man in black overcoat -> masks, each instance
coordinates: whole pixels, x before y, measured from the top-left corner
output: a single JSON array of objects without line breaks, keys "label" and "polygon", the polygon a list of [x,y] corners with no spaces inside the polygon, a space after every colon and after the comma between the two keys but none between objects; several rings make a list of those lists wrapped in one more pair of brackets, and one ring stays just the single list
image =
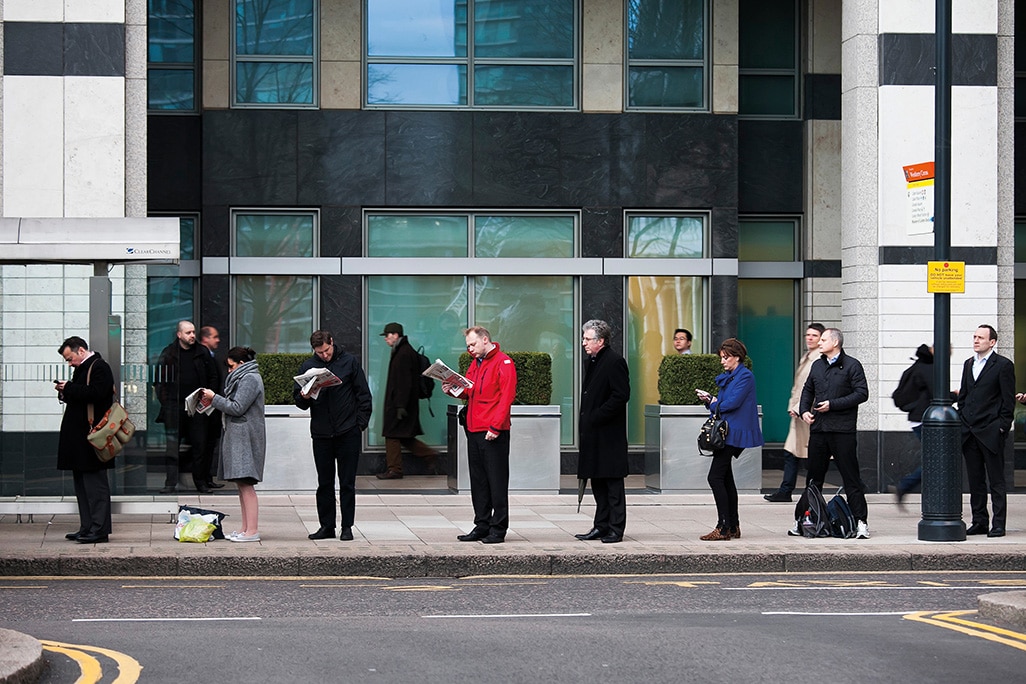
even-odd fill
[{"label": "man in black overcoat", "polygon": [[588,533],[575,535],[580,540],[600,540],[604,543],[622,542],[626,521],[625,478],[628,473],[627,432],[627,406],[630,395],[629,372],[624,358],[610,348],[611,327],[603,320],[590,320],[582,326],[582,343],[587,356],[580,402],[578,479],[590,479],[596,506],[593,528]]},{"label": "man in black overcoat", "polygon": [[[989,537],[1001,537],[1005,535],[1006,515],[1006,487],[1004,471],[1004,447],[1014,417],[1015,389],[1014,365],[1012,361],[994,351],[998,335],[993,327],[985,324],[978,327],[973,336],[974,355],[965,361],[957,401],[960,419],[963,455],[967,470],[972,514],[972,523],[965,532],[970,535],[985,534]],[[993,512],[993,518],[988,520],[987,500],[988,480]]]},{"label": "man in black overcoat", "polygon": [[[59,434],[57,469],[72,471],[80,519],[79,530],[66,535],[67,539],[81,543],[106,543],[112,530],[111,515],[111,499],[108,470],[114,467],[114,461],[101,462],[86,437],[94,425],[100,422],[113,403],[114,383],[111,368],[99,354],[89,350],[86,341],[80,337],[74,336],[64,340],[58,351],[74,370],[71,380],[54,383],[58,396],[66,405]],[[89,404],[93,405],[93,424],[88,421]]]},{"label": "man in black overcoat", "polygon": [[406,448],[415,456],[425,459],[426,468],[433,473],[438,453],[416,437],[424,433],[419,420],[420,386],[420,357],[404,334],[403,326],[395,321],[384,325],[384,331],[380,334],[391,349],[384,399],[384,409],[382,434],[385,439],[386,455],[386,471],[377,474],[377,479],[401,479],[403,475],[402,448]]}]

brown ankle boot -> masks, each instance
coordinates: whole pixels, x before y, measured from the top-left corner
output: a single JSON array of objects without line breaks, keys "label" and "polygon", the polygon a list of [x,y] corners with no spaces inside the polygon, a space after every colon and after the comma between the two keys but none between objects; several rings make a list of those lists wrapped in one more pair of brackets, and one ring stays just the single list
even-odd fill
[{"label": "brown ankle boot", "polygon": [[741,533],[739,525],[730,528],[728,532],[732,538],[738,539],[741,538]]},{"label": "brown ankle boot", "polygon": [[711,532],[700,537],[700,540],[705,541],[726,541],[732,538],[728,531],[723,531],[719,528],[714,528]]}]

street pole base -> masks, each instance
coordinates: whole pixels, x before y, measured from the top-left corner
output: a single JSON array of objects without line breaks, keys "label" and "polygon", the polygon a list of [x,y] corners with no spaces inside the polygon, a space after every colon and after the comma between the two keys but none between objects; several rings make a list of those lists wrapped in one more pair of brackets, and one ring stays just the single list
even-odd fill
[{"label": "street pole base", "polygon": [[953,520],[944,521],[936,520],[921,520],[918,524],[918,539],[921,541],[935,541],[939,542],[962,541],[966,541],[966,528],[964,522],[960,520]]}]

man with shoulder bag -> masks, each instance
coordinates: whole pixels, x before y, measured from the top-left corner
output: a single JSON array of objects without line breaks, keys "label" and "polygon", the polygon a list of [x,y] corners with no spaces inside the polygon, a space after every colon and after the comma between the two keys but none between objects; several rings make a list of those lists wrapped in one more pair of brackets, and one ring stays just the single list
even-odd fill
[{"label": "man with shoulder bag", "polygon": [[[57,469],[72,471],[80,519],[79,530],[66,535],[66,539],[80,543],[106,543],[112,530],[111,513],[111,498],[108,471],[114,467],[114,460],[101,461],[86,436],[101,421],[114,402],[114,387],[113,374],[109,365],[98,353],[89,350],[86,341],[74,335],[63,342],[57,351],[74,370],[71,381],[54,381],[58,398],[66,404],[59,435]],[[90,405],[92,406],[93,424],[89,421]]]}]

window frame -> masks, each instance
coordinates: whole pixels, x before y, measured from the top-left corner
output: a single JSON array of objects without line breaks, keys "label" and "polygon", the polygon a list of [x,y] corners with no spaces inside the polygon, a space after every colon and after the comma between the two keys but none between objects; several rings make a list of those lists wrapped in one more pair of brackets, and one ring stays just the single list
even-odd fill
[{"label": "window frame", "polygon": [[[712,13],[710,0],[703,0],[703,48],[701,60],[686,59],[634,59],[630,58],[629,9],[627,1],[623,5],[623,100],[625,112],[679,112],[702,113],[711,111],[711,44],[712,36],[711,17]],[[694,107],[660,106],[649,106],[631,105],[631,87],[630,76],[632,67],[694,67],[699,66],[702,72],[702,105]]]},{"label": "window frame", "polygon": [[[803,96],[803,89],[801,44],[803,20],[803,3],[798,0],[791,0],[795,6],[794,45],[794,63],[791,69],[775,68],[742,67],[740,63],[740,53],[738,57],[738,119],[747,120],[800,120],[803,116],[802,108]],[[745,76],[757,77],[762,76],[791,76],[794,83],[792,109],[791,114],[756,114],[744,113],[741,108],[741,89]],[[739,26],[741,20],[739,6]],[[738,34],[740,36],[740,25]]]},{"label": "window frame", "polygon": [[[191,115],[195,116],[201,113],[202,107],[201,97],[202,93],[202,61],[200,57],[199,42],[202,36],[202,3],[197,0],[192,0],[193,6],[193,23],[192,62],[150,62],[149,55],[151,40],[150,28],[153,22],[147,2],[147,83],[146,94],[148,114],[171,115],[176,116]],[[193,75],[192,91],[193,107],[189,109],[163,109],[151,107],[150,90],[152,82],[149,77],[150,71],[183,71],[188,69]]]},{"label": "window frame", "polygon": [[[236,19],[238,3],[243,0],[231,0],[229,63],[229,106],[233,109],[272,109],[317,110],[320,106],[320,0],[310,0],[312,4],[312,43],[310,55],[242,55],[238,52],[237,29]],[[238,67],[239,63],[273,64],[311,64],[311,103],[265,102],[241,102],[238,98]]]}]

